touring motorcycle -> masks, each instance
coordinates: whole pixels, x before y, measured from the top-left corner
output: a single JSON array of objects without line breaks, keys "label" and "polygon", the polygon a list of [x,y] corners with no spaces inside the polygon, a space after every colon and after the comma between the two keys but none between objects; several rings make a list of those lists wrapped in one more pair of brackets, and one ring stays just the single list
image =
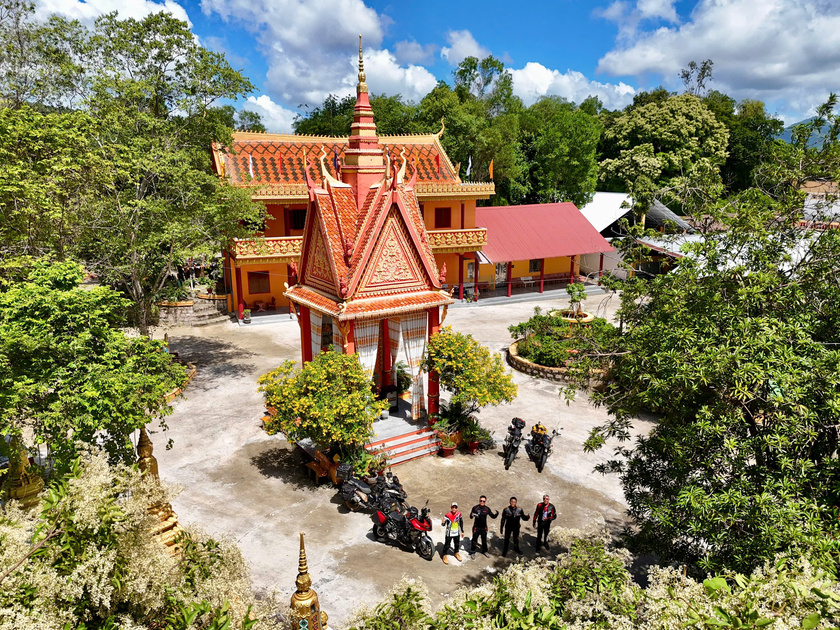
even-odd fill
[{"label": "touring motorcycle", "polygon": [[434,553],[434,545],[428,533],[432,528],[432,523],[429,517],[429,508],[425,506],[420,510],[415,507],[409,507],[404,513],[396,510],[386,513],[378,510],[374,518],[374,524],[373,533],[377,539],[395,542],[405,548],[415,551],[426,560],[432,560]]},{"label": "touring motorcycle", "polygon": [[538,472],[542,472],[548,457],[552,451],[552,441],[555,436],[559,435],[559,431],[554,430],[549,435],[543,425],[538,423],[531,431],[531,439],[525,441],[525,449],[530,459],[536,463]]},{"label": "touring motorcycle", "polygon": [[352,467],[348,464],[343,464],[338,467],[337,472],[344,480],[340,488],[339,493],[345,504],[350,510],[355,511],[362,507],[377,510],[384,510],[389,512],[394,509],[403,510],[409,506],[406,502],[407,494],[397,476],[388,471],[384,477],[368,477],[363,480],[354,477]]},{"label": "touring motorcycle", "polygon": [[505,470],[509,469],[517,454],[522,440],[522,430],[525,426],[525,423],[520,417],[513,418],[503,445],[503,451],[505,459]]}]

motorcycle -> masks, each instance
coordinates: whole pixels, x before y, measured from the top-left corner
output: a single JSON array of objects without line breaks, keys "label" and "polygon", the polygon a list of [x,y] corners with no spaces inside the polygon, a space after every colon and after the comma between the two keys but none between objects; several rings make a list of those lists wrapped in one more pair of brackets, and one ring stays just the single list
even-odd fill
[{"label": "motorcycle", "polygon": [[374,520],[373,532],[376,538],[380,540],[393,541],[402,546],[416,552],[426,560],[432,560],[434,553],[434,545],[428,533],[432,528],[432,523],[429,517],[429,508],[424,506],[419,512],[416,507],[409,507],[404,513],[395,510],[386,514],[382,511],[377,511]]},{"label": "motorcycle", "polygon": [[354,478],[352,466],[343,463],[337,470],[338,474],[344,479],[339,492],[349,510],[355,511],[362,507],[378,510],[384,510],[389,512],[395,509],[400,510],[407,509],[408,505],[405,500],[408,496],[397,476],[388,471],[384,477],[368,477],[363,480]]},{"label": "motorcycle", "polygon": [[538,472],[542,472],[548,457],[552,451],[552,441],[554,437],[560,434],[555,428],[550,435],[545,432],[535,433],[532,432],[532,439],[526,440],[525,449],[531,460],[535,462],[537,466]]},{"label": "motorcycle", "polygon": [[513,418],[503,445],[503,451],[505,459],[505,469],[507,470],[513,462],[518,452],[522,437],[522,430],[526,424],[521,418]]}]

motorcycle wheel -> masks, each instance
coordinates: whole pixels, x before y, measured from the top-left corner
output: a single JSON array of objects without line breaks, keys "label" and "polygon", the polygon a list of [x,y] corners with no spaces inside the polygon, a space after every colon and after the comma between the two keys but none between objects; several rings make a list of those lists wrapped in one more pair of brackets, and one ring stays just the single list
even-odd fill
[{"label": "motorcycle wheel", "polygon": [[348,509],[352,511],[357,511],[359,506],[358,504],[354,504],[349,501],[345,500],[345,504]]},{"label": "motorcycle wheel", "polygon": [[432,542],[428,536],[422,536],[419,540],[417,544],[417,550],[419,555],[424,559],[428,561],[432,560],[434,553],[434,547]]},{"label": "motorcycle wheel", "polygon": [[387,538],[387,533],[384,525],[380,524],[375,524],[373,530],[374,534],[377,539],[381,540]]},{"label": "motorcycle wheel", "polygon": [[515,457],[516,453],[513,449],[509,449],[505,458],[505,470],[509,469]]},{"label": "motorcycle wheel", "polygon": [[542,472],[546,462],[548,454],[544,451],[537,465],[538,471],[538,472]]}]

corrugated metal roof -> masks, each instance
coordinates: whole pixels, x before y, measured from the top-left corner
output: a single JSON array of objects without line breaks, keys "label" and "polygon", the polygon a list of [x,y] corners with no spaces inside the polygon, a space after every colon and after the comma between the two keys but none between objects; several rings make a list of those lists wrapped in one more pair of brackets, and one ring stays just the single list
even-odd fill
[{"label": "corrugated metal roof", "polygon": [[579,210],[593,226],[600,232],[601,232],[624,216],[632,212],[630,195],[623,193],[601,192],[595,192],[592,201]]},{"label": "corrugated metal roof", "polygon": [[496,263],[513,261],[588,254],[613,251],[611,246],[582,214],[572,202],[514,206],[476,207],[476,226],[488,228],[487,243],[481,251],[487,258]]}]

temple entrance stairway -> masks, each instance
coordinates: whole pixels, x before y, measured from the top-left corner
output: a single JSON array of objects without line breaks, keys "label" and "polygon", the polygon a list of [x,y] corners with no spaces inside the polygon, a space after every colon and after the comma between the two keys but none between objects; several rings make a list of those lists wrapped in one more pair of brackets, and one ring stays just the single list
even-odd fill
[{"label": "temple entrance stairway", "polygon": [[436,454],[439,449],[440,441],[434,431],[424,419],[413,421],[409,418],[404,417],[403,400],[401,406],[399,415],[392,415],[386,419],[380,420],[374,423],[371,440],[366,446],[367,450],[371,452],[384,450],[387,456],[389,466],[394,466],[415,459]]}]

